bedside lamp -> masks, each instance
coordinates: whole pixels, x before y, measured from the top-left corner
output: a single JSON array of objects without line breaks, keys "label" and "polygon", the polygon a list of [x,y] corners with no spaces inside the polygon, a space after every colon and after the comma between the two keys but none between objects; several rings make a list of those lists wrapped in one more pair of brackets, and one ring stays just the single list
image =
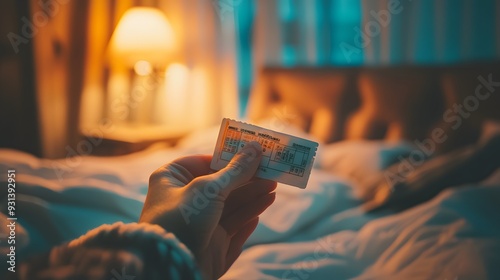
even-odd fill
[{"label": "bedside lamp", "polygon": [[[153,143],[158,142],[173,144],[189,131],[189,126],[176,126],[181,121],[185,124],[183,117],[186,112],[179,109],[184,108],[188,96],[189,70],[170,60],[176,49],[176,42],[173,30],[165,14],[157,8],[135,7],[126,11],[118,23],[107,46],[106,54],[111,71],[108,79],[105,115],[112,125],[112,129],[100,131],[103,142],[95,153],[115,155],[127,153],[141,150]],[[171,68],[175,70],[165,71],[169,63]],[[94,137],[91,133],[85,134]]]},{"label": "bedside lamp", "polygon": [[118,24],[111,38],[109,47],[110,55],[112,58],[134,69],[136,74],[143,76],[151,74],[154,69],[164,69],[167,64],[169,56],[175,47],[174,33],[168,20],[162,11],[156,8],[138,7],[134,7],[125,12]]},{"label": "bedside lamp", "polygon": [[[108,46],[108,56],[115,65],[122,69],[132,70],[136,74],[131,76],[123,75],[124,80],[130,79],[127,85],[131,86],[128,92],[128,112],[126,121],[130,124],[142,125],[151,123],[151,112],[155,98],[164,83],[164,71],[175,48],[175,42],[174,33],[168,20],[164,13],[160,10],[156,8],[142,7],[133,7],[125,12],[114,31]],[[110,92],[124,88],[129,86],[120,86],[115,84]]]}]

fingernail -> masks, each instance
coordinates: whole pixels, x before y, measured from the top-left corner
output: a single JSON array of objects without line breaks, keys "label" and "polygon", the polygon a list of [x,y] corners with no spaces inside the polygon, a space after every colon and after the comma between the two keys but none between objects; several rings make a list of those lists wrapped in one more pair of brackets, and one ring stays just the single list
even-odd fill
[{"label": "fingernail", "polygon": [[243,149],[238,152],[238,154],[240,157],[247,158],[251,160],[252,160],[257,157],[262,153],[262,149],[261,145],[257,142],[255,141],[254,141],[247,143],[243,148]]},{"label": "fingernail", "polygon": [[266,197],[267,203],[269,206],[274,203],[274,202],[276,198],[276,193],[275,192],[268,194]]}]

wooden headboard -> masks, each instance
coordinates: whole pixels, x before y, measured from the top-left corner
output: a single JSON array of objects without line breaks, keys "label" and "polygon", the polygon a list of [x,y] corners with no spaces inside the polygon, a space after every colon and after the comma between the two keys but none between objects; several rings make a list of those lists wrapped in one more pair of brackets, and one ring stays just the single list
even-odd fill
[{"label": "wooden headboard", "polygon": [[279,108],[296,117],[287,121],[313,134],[318,138],[328,142],[341,140],[345,138],[344,132],[348,117],[359,105],[359,96],[356,84],[359,68],[312,68],[308,67],[292,68],[285,68],[269,67],[262,70],[254,85],[249,104],[249,118],[253,120],[275,117],[273,108]]},{"label": "wooden headboard", "polygon": [[[269,67],[262,69],[254,85],[249,104],[249,117],[253,122],[265,118],[272,118],[276,108],[283,108],[297,116],[289,121],[327,143],[347,139],[371,139],[406,140],[413,141],[431,137],[436,127],[443,128],[453,139],[442,145],[443,150],[468,144],[477,140],[482,121],[486,118],[500,118],[500,87],[489,95],[487,100],[478,100],[480,104],[467,118],[454,115],[455,105],[475,101],[475,88],[482,84],[479,77],[500,81],[500,63],[469,63],[446,66],[402,66],[380,67],[319,68],[303,67],[291,68]],[[461,118],[460,128],[457,127],[457,117]],[[471,109],[469,105],[461,105]]]}]

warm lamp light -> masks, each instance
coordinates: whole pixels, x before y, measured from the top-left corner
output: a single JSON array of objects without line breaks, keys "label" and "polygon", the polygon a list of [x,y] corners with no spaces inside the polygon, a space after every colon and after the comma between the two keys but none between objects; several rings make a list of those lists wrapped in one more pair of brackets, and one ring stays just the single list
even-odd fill
[{"label": "warm lamp light", "polygon": [[156,8],[134,7],[125,12],[123,16],[120,20],[112,36],[109,47],[110,55],[115,59],[124,63],[128,66],[135,69],[137,74],[141,75],[148,74],[148,67],[164,67],[167,63],[169,55],[173,51],[175,46],[174,33],[168,20],[162,11]]}]

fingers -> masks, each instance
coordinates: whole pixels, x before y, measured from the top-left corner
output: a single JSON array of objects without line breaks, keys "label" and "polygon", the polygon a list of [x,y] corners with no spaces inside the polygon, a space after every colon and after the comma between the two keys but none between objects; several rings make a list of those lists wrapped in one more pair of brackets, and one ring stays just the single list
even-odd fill
[{"label": "fingers", "polygon": [[210,164],[212,159],[212,155],[195,155],[191,156],[188,156],[177,159],[172,162],[180,165],[187,169],[194,177],[198,177],[212,173],[212,169],[210,169]]},{"label": "fingers", "polygon": [[232,192],[228,197],[225,202],[224,209],[222,215],[222,219],[233,214],[237,209],[248,204],[249,203],[254,202],[257,198],[269,193],[275,190],[277,185],[276,182],[263,179],[255,179]]},{"label": "fingers", "polygon": [[234,262],[239,256],[241,254],[243,245],[256,228],[258,224],[259,219],[260,218],[256,217],[243,226],[240,231],[235,234],[232,238],[228,250],[226,257],[226,266],[225,270],[227,271]]},{"label": "fingers", "polygon": [[160,167],[152,173],[149,180],[150,184],[154,186],[158,184],[161,185],[183,187],[195,178],[199,176],[210,174],[212,171],[210,168],[210,163],[212,156],[206,155],[193,155],[195,156],[190,156],[179,158],[171,162]]},{"label": "fingers", "polygon": [[260,162],[262,155],[262,148],[258,142],[250,142],[239,152],[237,153],[226,167],[213,174],[209,175],[209,178],[205,178],[217,184],[222,197],[227,197],[231,192],[247,183],[255,174]]},{"label": "fingers", "polygon": [[262,196],[253,201],[246,204],[237,209],[232,213],[226,217],[221,219],[219,223],[225,229],[229,236],[233,235],[240,231],[242,227],[250,221],[254,219],[264,211],[274,202],[276,195],[275,193],[270,193]]}]

